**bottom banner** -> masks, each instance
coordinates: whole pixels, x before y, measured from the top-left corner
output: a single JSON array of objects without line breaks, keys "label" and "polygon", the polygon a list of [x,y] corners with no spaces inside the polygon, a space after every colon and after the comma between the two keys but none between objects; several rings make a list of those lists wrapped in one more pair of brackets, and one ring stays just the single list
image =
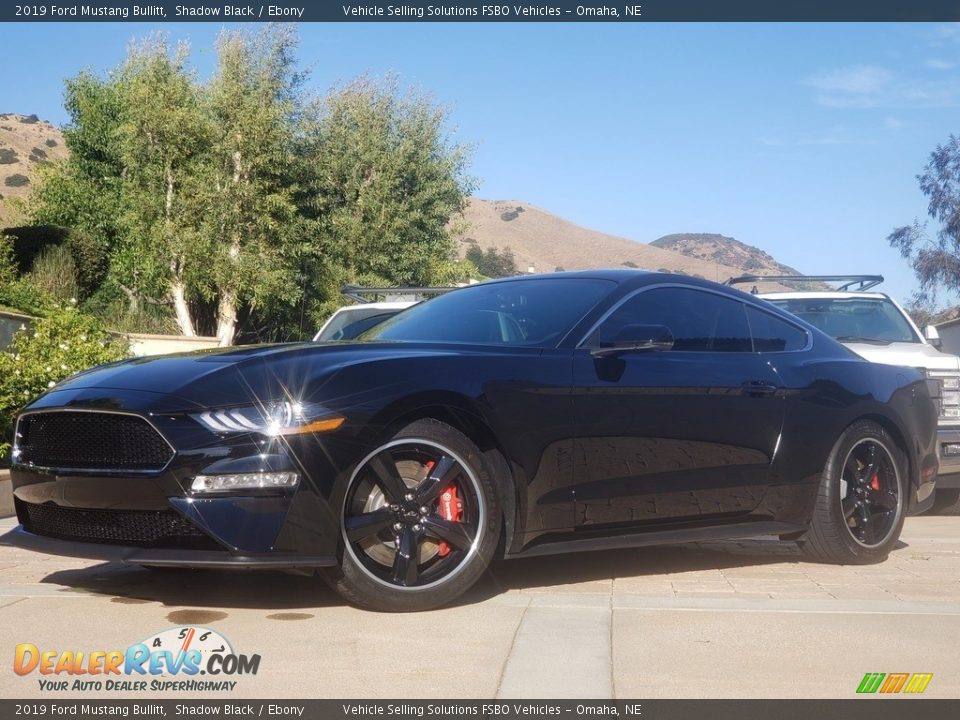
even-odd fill
[{"label": "bottom banner", "polygon": [[835,718],[846,720],[898,720],[909,714],[910,720],[954,720],[960,716],[960,700],[884,699],[876,697],[851,700],[627,700],[608,701],[588,700],[322,700],[237,700],[183,701],[169,700],[147,701],[109,699],[73,701],[30,701],[0,700],[0,718],[36,718],[69,718],[75,720],[109,717],[177,718],[196,717],[224,717],[293,718],[307,720],[374,718],[495,718],[502,720],[525,718],[575,718],[594,717],[643,718],[647,720],[749,720],[753,718],[784,720],[817,720]]}]

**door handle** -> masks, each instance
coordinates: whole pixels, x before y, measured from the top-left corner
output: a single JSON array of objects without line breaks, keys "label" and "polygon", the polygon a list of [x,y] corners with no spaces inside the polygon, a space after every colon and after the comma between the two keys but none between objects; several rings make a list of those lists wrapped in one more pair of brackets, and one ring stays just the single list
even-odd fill
[{"label": "door handle", "polygon": [[754,396],[769,396],[775,394],[779,388],[775,385],[763,380],[751,380],[743,383],[742,386],[744,394]]}]

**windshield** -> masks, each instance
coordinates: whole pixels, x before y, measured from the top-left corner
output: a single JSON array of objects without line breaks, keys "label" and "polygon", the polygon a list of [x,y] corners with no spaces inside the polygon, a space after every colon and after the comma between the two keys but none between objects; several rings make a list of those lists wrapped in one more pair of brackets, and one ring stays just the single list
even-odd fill
[{"label": "windshield", "polygon": [[356,306],[341,310],[335,314],[316,336],[313,341],[328,341],[345,340],[354,338],[364,330],[399,312],[404,308],[386,309],[379,307],[372,307]]},{"label": "windshield", "polygon": [[872,342],[888,344],[894,342],[921,342],[910,324],[893,302],[885,298],[813,298],[769,299],[772,304],[795,315],[842,342]]},{"label": "windshield", "polygon": [[610,281],[595,279],[553,277],[490,283],[467,287],[420,304],[371,329],[359,337],[364,340],[420,341],[462,343],[520,345],[546,347],[554,345],[616,284]]}]

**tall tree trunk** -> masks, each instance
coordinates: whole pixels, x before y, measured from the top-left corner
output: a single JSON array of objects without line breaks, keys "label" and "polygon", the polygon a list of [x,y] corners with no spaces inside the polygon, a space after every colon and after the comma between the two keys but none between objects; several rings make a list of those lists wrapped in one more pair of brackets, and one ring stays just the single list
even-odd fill
[{"label": "tall tree trunk", "polygon": [[[230,278],[220,290],[218,305],[218,322],[217,335],[220,347],[225,347],[233,345],[235,337],[237,313],[238,294]],[[238,262],[241,249],[241,241],[238,232],[231,238],[227,262],[233,264]],[[233,182],[234,186],[238,185],[243,177],[242,154],[236,150],[233,154]]]},{"label": "tall tree trunk", "polygon": [[237,316],[237,295],[235,291],[231,289],[222,289],[220,295],[218,305],[218,320],[217,335],[220,347],[225,347],[233,345],[235,337],[235,333]]},{"label": "tall tree trunk", "polygon": [[[177,322],[183,335],[193,338],[196,334],[194,326],[185,297],[185,285],[183,281],[183,267],[182,258],[173,257],[170,262],[171,277],[170,284],[170,295],[174,306]],[[172,168],[172,163],[168,160],[165,170],[166,187],[165,208],[165,219],[168,233],[172,233],[172,209],[174,193],[174,182]]]},{"label": "tall tree trunk", "polygon": [[193,323],[185,297],[185,288],[183,282],[178,279],[173,279],[170,284],[170,293],[176,315],[177,322],[180,328],[182,336],[194,337],[196,334]]}]

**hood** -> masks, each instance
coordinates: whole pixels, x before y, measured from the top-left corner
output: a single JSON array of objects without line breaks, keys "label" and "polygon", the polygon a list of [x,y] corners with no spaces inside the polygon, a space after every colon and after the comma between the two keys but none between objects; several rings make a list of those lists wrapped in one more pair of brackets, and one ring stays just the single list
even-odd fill
[{"label": "hood", "polygon": [[194,411],[198,408],[245,404],[254,399],[284,397],[285,389],[296,388],[306,391],[310,384],[328,377],[338,369],[348,365],[402,357],[421,357],[469,351],[465,350],[401,343],[341,343],[333,344],[297,343],[208,350],[172,355],[131,359],[94,368],[71,377],[57,385],[30,406],[100,405],[123,397],[124,405],[136,399],[136,408],[163,412]]},{"label": "hood", "polygon": [[884,345],[865,343],[842,343],[848,348],[865,359],[874,363],[921,368],[929,370],[960,370],[960,357],[941,352],[929,344],[916,342],[916,343],[895,342],[888,345]]}]

